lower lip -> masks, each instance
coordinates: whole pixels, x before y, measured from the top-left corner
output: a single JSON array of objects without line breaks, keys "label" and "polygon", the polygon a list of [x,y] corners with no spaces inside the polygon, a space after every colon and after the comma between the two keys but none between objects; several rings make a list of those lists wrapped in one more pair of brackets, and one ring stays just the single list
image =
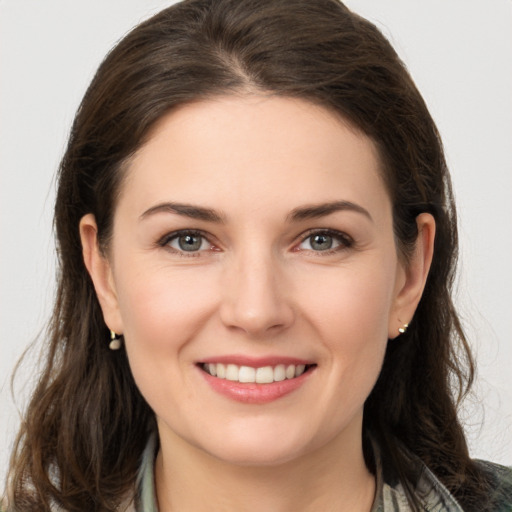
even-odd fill
[{"label": "lower lip", "polygon": [[251,404],[263,404],[272,402],[281,398],[291,393],[296,390],[306,382],[313,370],[312,368],[296,378],[266,384],[248,383],[242,383],[214,377],[203,370],[199,369],[206,381],[214,391],[234,401]]}]

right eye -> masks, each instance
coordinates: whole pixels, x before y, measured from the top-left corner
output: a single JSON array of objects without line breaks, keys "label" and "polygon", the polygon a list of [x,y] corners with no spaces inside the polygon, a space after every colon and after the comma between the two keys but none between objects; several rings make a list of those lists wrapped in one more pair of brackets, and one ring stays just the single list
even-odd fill
[{"label": "right eye", "polygon": [[165,247],[168,247],[177,252],[182,253],[192,253],[192,254],[207,250],[212,249],[212,245],[202,233],[195,231],[181,231],[176,233],[172,233],[168,235],[162,240],[161,245]]}]

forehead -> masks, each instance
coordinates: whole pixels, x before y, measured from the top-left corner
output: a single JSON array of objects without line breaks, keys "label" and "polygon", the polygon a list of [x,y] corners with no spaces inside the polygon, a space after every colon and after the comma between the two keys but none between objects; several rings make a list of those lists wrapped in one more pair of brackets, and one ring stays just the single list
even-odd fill
[{"label": "forehead", "polygon": [[220,200],[227,209],[242,211],[256,205],[273,209],[280,207],[292,209],[298,204],[345,199],[372,203],[378,208],[389,204],[381,175],[378,153],[372,141],[329,110],[306,101],[292,98],[259,96],[225,96],[182,106],[163,117],[154,127],[149,138],[129,163],[121,196],[129,196],[130,203],[139,210],[159,201],[177,200],[215,207]]}]

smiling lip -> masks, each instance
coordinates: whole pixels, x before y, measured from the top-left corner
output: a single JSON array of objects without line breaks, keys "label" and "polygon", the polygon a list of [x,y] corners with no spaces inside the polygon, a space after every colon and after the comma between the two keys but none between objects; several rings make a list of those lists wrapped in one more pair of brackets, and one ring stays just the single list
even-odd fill
[{"label": "smiling lip", "polygon": [[[274,356],[259,358],[253,358],[245,356],[220,356],[201,360],[197,365],[204,379],[214,391],[232,400],[249,404],[265,404],[276,400],[287,395],[302,386],[309,378],[316,365],[310,361],[288,357],[278,357]],[[288,376],[282,380],[267,383],[247,382],[241,382],[211,375],[207,370],[208,365],[220,365],[232,365],[257,369],[274,368],[281,366],[288,368],[292,365],[301,368],[298,376],[292,377]]]},{"label": "smiling lip", "polygon": [[291,364],[296,365],[314,365],[313,361],[306,360],[292,357],[280,356],[252,357],[241,355],[228,355],[224,356],[218,356],[202,359],[199,363],[211,363],[234,364],[240,366],[248,366],[254,368],[268,366],[276,366],[280,364],[289,365]]}]

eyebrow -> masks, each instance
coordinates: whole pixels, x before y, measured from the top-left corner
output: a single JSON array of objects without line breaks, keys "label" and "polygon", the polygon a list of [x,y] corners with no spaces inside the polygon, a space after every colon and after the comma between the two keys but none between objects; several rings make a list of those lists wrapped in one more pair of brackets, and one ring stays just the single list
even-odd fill
[{"label": "eyebrow", "polygon": [[347,201],[341,200],[343,201],[336,201],[301,207],[296,208],[290,212],[287,218],[290,221],[298,221],[323,217],[339,211],[352,211],[363,215],[373,222],[373,218],[367,210],[360,205]]},{"label": "eyebrow", "polygon": [[184,203],[165,202],[154,206],[145,211],[140,217],[140,221],[152,215],[159,213],[169,213],[176,214],[198,220],[219,223],[224,223],[225,219],[223,215],[212,209],[192,205]]},{"label": "eyebrow", "polygon": [[[373,222],[373,219],[368,211],[360,205],[347,201],[335,201],[331,202],[294,208],[287,216],[287,220],[292,222],[323,217],[339,211],[353,211],[363,215]],[[225,216],[212,209],[192,205],[184,203],[166,202],[154,206],[145,211],[140,217],[141,220],[158,213],[167,213],[176,214],[198,220],[217,223],[225,223]]]}]

